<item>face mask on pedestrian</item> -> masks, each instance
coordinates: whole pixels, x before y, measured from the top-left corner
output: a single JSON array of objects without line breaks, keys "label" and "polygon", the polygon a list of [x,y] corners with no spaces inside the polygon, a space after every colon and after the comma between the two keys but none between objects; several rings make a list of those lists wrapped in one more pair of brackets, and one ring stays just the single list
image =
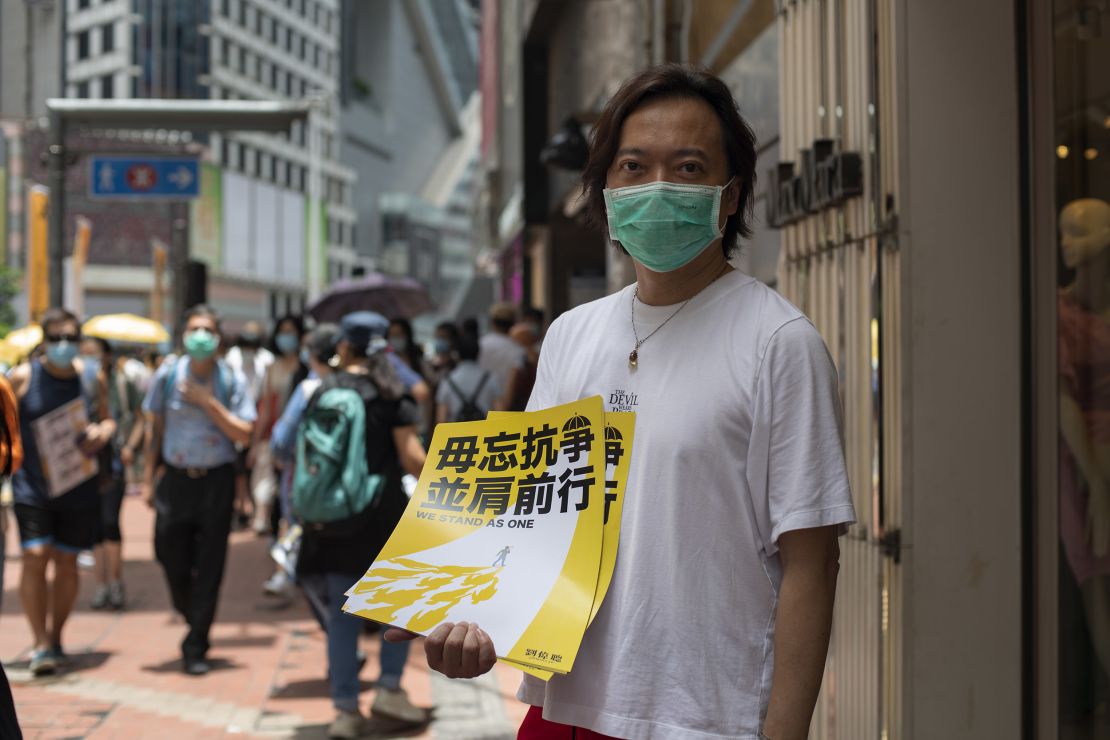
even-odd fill
[{"label": "face mask on pedestrian", "polygon": [[660,181],[621,188],[607,188],[603,191],[611,240],[619,242],[632,258],[654,272],[670,272],[689,264],[724,233],[719,225],[722,192],[732,184],[731,180],[723,186],[700,185]]},{"label": "face mask on pedestrian", "polygon": [[197,360],[206,360],[212,357],[218,349],[219,343],[219,337],[207,329],[201,328],[189,332],[184,339],[184,347],[190,358]]},{"label": "face mask on pedestrian", "polygon": [[77,356],[79,348],[75,341],[64,340],[47,342],[45,349],[45,355],[48,362],[57,369],[65,369],[69,367]]},{"label": "face mask on pedestrian", "polygon": [[87,368],[95,368],[99,369],[102,361],[99,355],[83,354],[82,353],[81,358],[83,365]]},{"label": "face mask on pedestrian", "polygon": [[301,363],[306,366],[310,365],[311,354],[307,348],[302,348],[299,353],[299,359]]},{"label": "face mask on pedestrian", "polygon": [[407,340],[403,337],[393,337],[389,339],[389,345],[395,353],[402,353],[407,351],[408,345]]},{"label": "face mask on pedestrian", "polygon": [[434,342],[434,350],[437,355],[448,355],[451,349],[451,344],[449,340],[445,339],[436,339]]},{"label": "face mask on pedestrian", "polygon": [[280,354],[288,356],[296,353],[300,343],[300,339],[295,334],[282,332],[276,335],[275,340],[275,345]]}]

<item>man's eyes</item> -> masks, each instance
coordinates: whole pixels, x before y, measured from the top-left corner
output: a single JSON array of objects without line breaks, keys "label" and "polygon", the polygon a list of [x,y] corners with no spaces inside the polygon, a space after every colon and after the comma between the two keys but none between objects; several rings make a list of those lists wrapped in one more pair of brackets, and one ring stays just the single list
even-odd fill
[{"label": "man's eyes", "polygon": [[641,170],[641,166],[638,162],[632,161],[626,161],[621,163],[620,168],[623,171],[632,172]]},{"label": "man's eyes", "polygon": [[696,174],[701,172],[702,168],[700,164],[695,162],[686,162],[679,166],[680,171],[686,174]]}]

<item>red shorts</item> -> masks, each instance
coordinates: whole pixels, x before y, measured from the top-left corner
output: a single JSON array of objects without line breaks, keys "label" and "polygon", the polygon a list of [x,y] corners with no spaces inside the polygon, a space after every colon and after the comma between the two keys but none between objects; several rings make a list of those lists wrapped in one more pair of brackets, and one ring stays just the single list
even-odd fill
[{"label": "red shorts", "polygon": [[609,736],[602,735],[593,731],[547,721],[542,716],[542,707],[531,706],[518,732],[517,740],[615,740]]}]

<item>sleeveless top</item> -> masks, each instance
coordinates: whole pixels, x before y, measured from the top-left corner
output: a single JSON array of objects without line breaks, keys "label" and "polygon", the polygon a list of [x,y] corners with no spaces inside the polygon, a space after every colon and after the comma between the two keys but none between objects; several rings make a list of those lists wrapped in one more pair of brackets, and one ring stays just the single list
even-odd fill
[{"label": "sleeveless top", "polygon": [[74,400],[83,397],[80,376],[64,379],[55,377],[45,370],[40,360],[33,360],[31,364],[31,376],[27,389],[19,403],[20,427],[24,450],[24,465],[12,478],[13,502],[28,505],[61,509],[74,509],[95,505],[98,501],[98,482],[95,476],[55,499],[51,500],[48,495],[48,485],[44,475],[32,425],[35,420]]}]

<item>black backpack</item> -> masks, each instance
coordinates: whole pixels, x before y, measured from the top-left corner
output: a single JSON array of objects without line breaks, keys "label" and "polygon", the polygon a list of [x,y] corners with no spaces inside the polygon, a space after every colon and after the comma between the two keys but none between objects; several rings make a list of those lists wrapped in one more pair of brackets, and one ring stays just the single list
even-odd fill
[{"label": "black backpack", "polygon": [[462,403],[462,407],[452,420],[456,422],[477,421],[485,420],[488,411],[483,409],[477,404],[477,399],[489,378],[490,374],[487,370],[479,382],[472,396],[467,398],[451,378],[447,376],[446,381],[452,390]]}]

